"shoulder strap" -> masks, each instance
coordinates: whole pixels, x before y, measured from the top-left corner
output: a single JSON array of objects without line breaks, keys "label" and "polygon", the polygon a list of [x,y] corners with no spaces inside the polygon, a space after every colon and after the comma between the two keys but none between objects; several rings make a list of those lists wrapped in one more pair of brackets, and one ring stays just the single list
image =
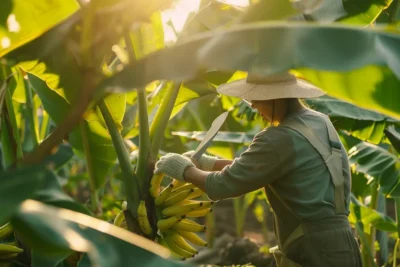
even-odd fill
[{"label": "shoulder strap", "polygon": [[320,115],[324,120],[327,128],[330,146],[328,146],[320,140],[320,139],[311,129],[304,120],[298,117],[296,118],[290,118],[284,121],[280,126],[287,127],[296,131],[302,135],[316,149],[323,159],[330,173],[332,182],[335,188],[335,214],[345,214],[344,183],[341,147],[339,138],[332,124],[327,116],[322,114]]}]

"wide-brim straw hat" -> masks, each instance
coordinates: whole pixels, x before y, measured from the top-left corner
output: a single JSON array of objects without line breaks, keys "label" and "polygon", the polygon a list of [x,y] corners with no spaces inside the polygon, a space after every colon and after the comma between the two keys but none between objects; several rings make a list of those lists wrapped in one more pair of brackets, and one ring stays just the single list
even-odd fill
[{"label": "wide-brim straw hat", "polygon": [[217,90],[219,94],[235,97],[237,97],[249,102],[252,100],[268,100],[288,98],[312,98],[321,96],[325,94],[325,92],[308,82],[297,78],[292,74],[286,72],[268,76],[260,76],[252,74],[248,74],[247,78],[220,85]]}]

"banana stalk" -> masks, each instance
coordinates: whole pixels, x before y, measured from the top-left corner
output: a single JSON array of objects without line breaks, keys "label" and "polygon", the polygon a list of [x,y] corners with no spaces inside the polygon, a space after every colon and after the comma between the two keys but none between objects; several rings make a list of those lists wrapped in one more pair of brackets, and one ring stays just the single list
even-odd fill
[{"label": "banana stalk", "polygon": [[127,207],[130,214],[135,218],[137,217],[137,209],[139,205],[141,195],[137,177],[136,176],[131,165],[129,155],[121,135],[115,124],[114,120],[104,100],[102,98],[98,104],[101,112],[111,136],[113,144],[115,148],[120,165],[123,176],[128,205]]},{"label": "banana stalk", "polygon": [[91,204],[91,208],[94,213],[98,215],[101,213],[101,209],[99,199],[98,191],[96,187],[95,177],[93,168],[92,155],[89,144],[88,135],[88,131],[87,126],[85,122],[81,122],[80,125],[81,135],[83,146],[87,172],[89,177],[90,190]]},{"label": "banana stalk", "polygon": [[159,151],[164,135],[165,130],[172,112],[179,90],[181,84],[173,84],[171,88],[168,89],[164,98],[161,104],[156,113],[150,128],[150,140],[151,144],[150,159],[151,163],[155,163],[157,159]]},{"label": "banana stalk", "polygon": [[138,88],[137,93],[139,116],[139,154],[137,167],[136,174],[139,180],[140,188],[142,192],[147,192],[149,185],[147,177],[148,161],[149,153],[150,149],[149,128],[148,122],[147,105],[146,95],[144,89],[145,88]]}]

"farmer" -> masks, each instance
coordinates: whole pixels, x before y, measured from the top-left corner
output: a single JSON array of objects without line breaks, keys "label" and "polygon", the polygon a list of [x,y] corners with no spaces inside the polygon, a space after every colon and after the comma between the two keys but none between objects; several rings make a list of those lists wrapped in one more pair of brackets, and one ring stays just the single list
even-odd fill
[{"label": "farmer", "polygon": [[298,99],[322,96],[324,92],[307,82],[299,79],[287,72],[275,75],[263,77],[250,75],[245,79],[221,85],[217,90],[221,94],[241,98],[251,104],[271,126],[258,133],[254,138],[248,149],[233,161],[203,155],[198,162],[190,159],[193,151],[181,155],[170,153],[160,158],[156,165],[156,172],[161,172],[176,179],[192,183],[207,193],[210,199],[217,200],[235,197],[264,187],[275,216],[275,232],[278,246],[271,250],[275,257],[278,266],[289,267],[355,267],[362,266],[358,244],[353,235],[348,219],[349,211],[351,176],[347,154],[333,126],[328,117],[304,106]]}]

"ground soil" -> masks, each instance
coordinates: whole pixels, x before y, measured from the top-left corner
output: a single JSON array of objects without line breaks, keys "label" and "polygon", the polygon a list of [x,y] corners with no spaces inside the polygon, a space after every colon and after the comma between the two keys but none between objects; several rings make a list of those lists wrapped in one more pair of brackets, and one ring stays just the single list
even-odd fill
[{"label": "ground soil", "polygon": [[231,200],[225,200],[217,203],[214,207],[214,211],[215,225],[214,229],[207,229],[215,236],[213,247],[204,249],[193,259],[189,261],[196,264],[205,264],[202,266],[232,266],[243,265],[251,263],[251,266],[264,267],[274,267],[275,263],[272,256],[264,253],[260,252],[260,248],[266,245],[270,248],[276,244],[272,228],[272,217],[270,213],[265,216],[268,227],[268,241],[263,234],[261,225],[256,219],[252,212],[251,208],[247,211],[242,237],[237,237],[233,205]]}]

